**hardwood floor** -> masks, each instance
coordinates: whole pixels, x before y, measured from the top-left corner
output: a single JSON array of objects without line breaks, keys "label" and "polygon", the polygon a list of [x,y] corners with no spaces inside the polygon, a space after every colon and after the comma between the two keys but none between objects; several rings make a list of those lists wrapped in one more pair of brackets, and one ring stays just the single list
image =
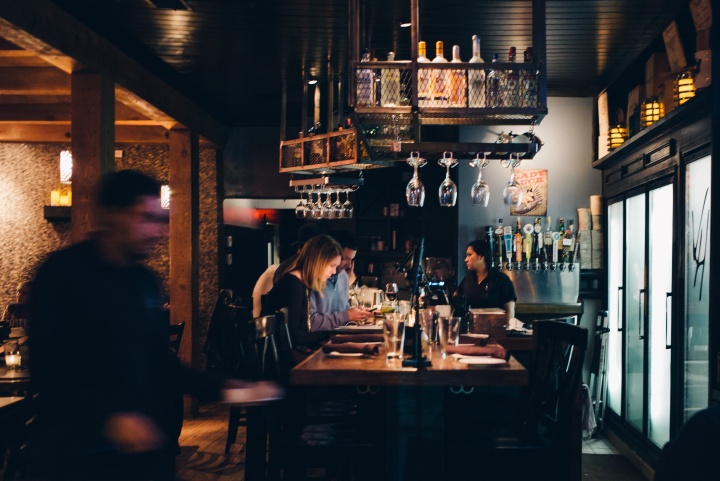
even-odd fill
[{"label": "hardwood floor", "polygon": [[176,475],[178,481],[235,481],[242,480],[244,475],[245,447],[244,443],[245,437],[244,427],[240,427],[237,438],[238,444],[233,444],[229,455],[224,454],[227,431],[228,405],[208,404],[200,407],[200,416],[185,419],[180,439],[181,452],[176,461]]}]

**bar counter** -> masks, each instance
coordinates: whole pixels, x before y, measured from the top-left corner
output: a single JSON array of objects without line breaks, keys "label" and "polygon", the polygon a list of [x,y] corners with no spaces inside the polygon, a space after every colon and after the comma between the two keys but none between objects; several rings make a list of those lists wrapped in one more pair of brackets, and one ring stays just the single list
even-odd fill
[{"label": "bar counter", "polygon": [[506,364],[494,365],[476,365],[472,366],[458,362],[455,358],[449,357],[443,360],[438,350],[432,353],[432,365],[426,368],[403,367],[399,360],[386,361],[384,354],[372,357],[367,356],[357,357],[331,357],[318,350],[290,371],[290,383],[294,385],[315,386],[351,386],[355,385],[392,386],[522,386],[528,384],[528,371],[512,355]]}]

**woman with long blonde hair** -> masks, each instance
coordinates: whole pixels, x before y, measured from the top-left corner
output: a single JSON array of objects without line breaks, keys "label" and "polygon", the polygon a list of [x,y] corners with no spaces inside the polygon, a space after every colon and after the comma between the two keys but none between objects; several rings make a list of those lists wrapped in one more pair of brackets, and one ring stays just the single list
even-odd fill
[{"label": "woman with long blonde hair", "polygon": [[309,297],[310,291],[315,291],[322,296],[325,291],[327,280],[334,274],[341,261],[342,249],[338,242],[326,235],[318,235],[308,240],[302,248],[296,260],[287,273],[275,284],[270,292],[263,297],[263,314],[272,314],[279,309],[288,308],[288,315],[287,322],[293,347],[297,350],[303,351],[318,348],[321,341],[326,335],[319,332],[313,332],[309,314]]}]

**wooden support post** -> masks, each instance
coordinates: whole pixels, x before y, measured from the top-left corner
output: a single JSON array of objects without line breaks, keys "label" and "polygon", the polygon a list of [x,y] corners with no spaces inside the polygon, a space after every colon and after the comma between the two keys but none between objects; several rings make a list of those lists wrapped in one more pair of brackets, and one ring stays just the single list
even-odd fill
[{"label": "wooden support post", "polygon": [[[171,194],[170,207],[169,245],[170,265],[169,287],[170,299],[170,315],[172,323],[185,322],[185,330],[179,352],[180,357],[186,364],[193,365],[192,345],[194,330],[199,318],[199,149],[198,136],[185,129],[171,129],[169,135],[169,178]],[[197,401],[185,402],[185,415],[194,414],[197,410]]]},{"label": "wooden support post", "polygon": [[94,192],[103,173],[114,170],[114,83],[105,76],[94,72],[81,71],[71,74],[71,147],[73,158],[71,239],[73,243],[85,240],[94,227]]}]

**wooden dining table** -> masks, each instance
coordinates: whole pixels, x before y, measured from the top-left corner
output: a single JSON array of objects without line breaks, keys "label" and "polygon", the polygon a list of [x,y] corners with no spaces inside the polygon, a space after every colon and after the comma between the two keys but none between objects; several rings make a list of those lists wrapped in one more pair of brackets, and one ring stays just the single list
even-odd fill
[{"label": "wooden dining table", "polygon": [[[459,405],[472,406],[470,394],[477,389],[502,391],[506,389],[517,391],[529,382],[528,370],[511,355],[505,363],[472,365],[463,363],[454,357],[442,358],[437,346],[429,354],[431,364],[426,367],[403,367],[401,360],[387,360],[383,348],[378,356],[332,356],[319,349],[290,371],[290,386],[307,390],[348,387],[354,387],[359,396],[383,396],[384,412],[377,412],[374,419],[384,439],[379,439],[386,459],[378,461],[382,466],[377,479],[392,481],[415,479],[445,480],[445,439],[450,431],[458,426],[447,426],[446,423],[455,423],[448,414]],[[508,404],[508,412],[513,408]],[[473,460],[469,460],[469,470]]]}]

